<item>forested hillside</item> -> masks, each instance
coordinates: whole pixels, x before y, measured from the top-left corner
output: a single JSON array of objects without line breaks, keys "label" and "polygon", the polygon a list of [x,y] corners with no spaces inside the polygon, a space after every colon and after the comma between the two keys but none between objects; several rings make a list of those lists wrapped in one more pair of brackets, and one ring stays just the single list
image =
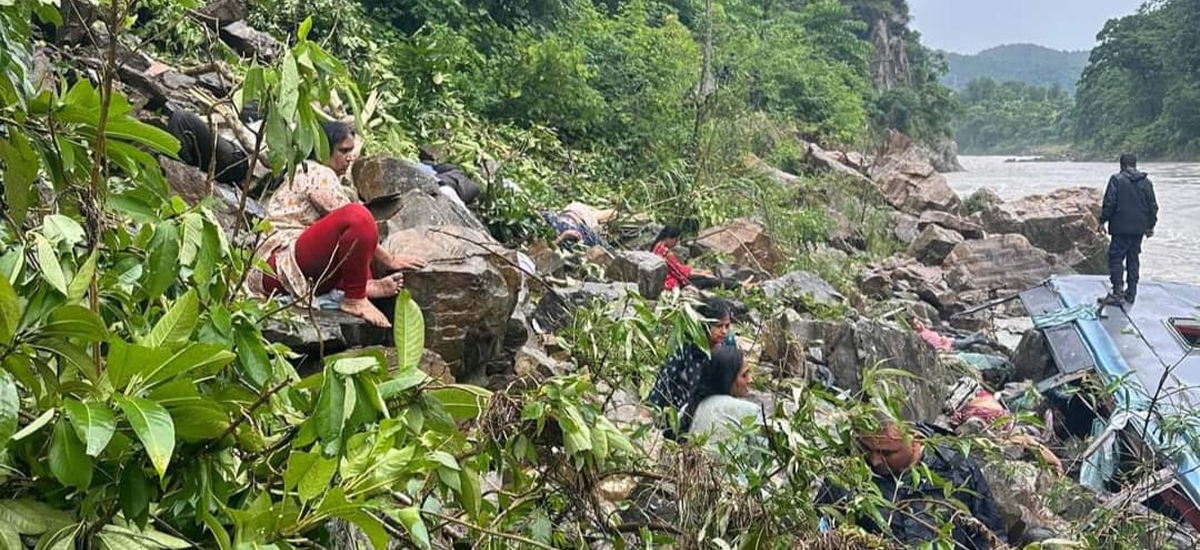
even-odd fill
[{"label": "forested hillside", "polygon": [[985,155],[1042,155],[1065,150],[1071,141],[1073,105],[1073,98],[1056,85],[1048,88],[1015,82],[999,83],[989,78],[979,78],[972,81],[956,95],[962,107],[957,123],[955,136],[962,153]]},{"label": "forested hillside", "polygon": [[1073,94],[1080,76],[1088,61],[1088,51],[1074,52],[1062,51],[1031,44],[1011,44],[993,47],[975,54],[945,53],[949,70],[942,78],[943,83],[956,90],[962,90],[972,81],[979,78],[989,78],[998,82],[1019,82],[1029,85],[1048,87],[1056,87]]},{"label": "forested hillside", "polygon": [[1200,3],[1188,0],[1164,0],[1147,3],[1138,14],[1110,20],[1099,35],[1099,44],[1093,51],[1082,77],[1076,99],[1075,136],[1079,146],[1089,154],[1111,156],[1119,151],[1130,151],[1147,157],[1195,159],[1200,156],[1200,9]]}]

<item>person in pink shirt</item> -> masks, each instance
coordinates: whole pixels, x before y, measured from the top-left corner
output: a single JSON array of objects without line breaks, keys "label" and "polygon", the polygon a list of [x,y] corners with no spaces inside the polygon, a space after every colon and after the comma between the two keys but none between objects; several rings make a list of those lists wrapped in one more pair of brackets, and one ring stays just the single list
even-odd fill
[{"label": "person in pink shirt", "polygon": [[911,322],[914,331],[932,347],[939,352],[949,352],[967,349],[973,345],[987,342],[986,338],[982,332],[978,332],[964,338],[952,338],[944,336],[929,328],[925,324],[919,317],[913,317]]}]

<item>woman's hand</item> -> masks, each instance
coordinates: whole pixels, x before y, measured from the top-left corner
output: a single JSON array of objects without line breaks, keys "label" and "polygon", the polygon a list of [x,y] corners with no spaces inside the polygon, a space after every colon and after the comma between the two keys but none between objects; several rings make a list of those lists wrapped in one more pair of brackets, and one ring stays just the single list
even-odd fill
[{"label": "woman's hand", "polygon": [[399,254],[390,256],[390,261],[386,262],[385,267],[393,271],[399,271],[408,269],[417,270],[424,268],[427,264],[422,258],[416,256]]},{"label": "woman's hand", "polygon": [[555,241],[555,244],[560,244],[567,241],[578,241],[583,239],[582,235],[578,230],[570,229],[558,235]]}]

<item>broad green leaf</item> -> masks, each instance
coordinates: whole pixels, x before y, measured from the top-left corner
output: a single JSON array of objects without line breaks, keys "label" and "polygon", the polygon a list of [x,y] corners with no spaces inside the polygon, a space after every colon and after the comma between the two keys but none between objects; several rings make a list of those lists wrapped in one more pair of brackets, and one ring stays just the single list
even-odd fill
[{"label": "broad green leaf", "polygon": [[98,536],[109,550],[182,550],[192,548],[191,544],[183,540],[152,529],[136,530],[110,523],[102,528]]},{"label": "broad green leaf", "polygon": [[194,331],[199,317],[199,302],[195,289],[189,289],[183,296],[178,299],[155,325],[146,339],[146,345],[150,347],[159,347],[186,341]]},{"label": "broad green leaf", "polygon": [[19,324],[20,316],[20,307],[19,300],[14,289],[5,277],[0,276],[0,344],[6,344],[12,341]]},{"label": "broad green leaf", "polygon": [[135,463],[125,465],[122,471],[119,483],[119,495],[123,513],[126,520],[133,522],[144,528],[149,514],[149,506],[151,498],[151,485],[140,465]]},{"label": "broad green leaf", "polygon": [[203,227],[201,243],[196,259],[193,271],[193,279],[201,286],[207,286],[211,281],[220,260],[220,241],[217,233],[221,230],[210,223],[206,222]]},{"label": "broad green leaf", "polygon": [[25,550],[24,544],[22,542],[19,534],[8,525],[0,525],[0,550]]},{"label": "broad green leaf", "polygon": [[145,273],[143,283],[143,290],[149,299],[156,299],[164,293],[175,281],[179,272],[179,243],[178,228],[173,222],[163,221],[156,226],[153,237],[149,245],[150,255],[145,267]]},{"label": "broad green leaf", "polygon": [[260,388],[270,379],[272,369],[262,337],[258,330],[249,325],[239,323],[234,333],[234,339],[238,357],[244,374]]},{"label": "broad green leaf", "polygon": [[311,16],[309,16],[301,23],[297,32],[297,40],[301,42],[305,41],[308,35],[311,30],[313,25],[313,21]]},{"label": "broad green leaf", "polygon": [[43,221],[42,230],[44,236],[53,244],[57,246],[61,243],[67,243],[67,249],[83,241],[85,237],[85,232],[82,226],[72,218],[58,214],[53,214],[45,217]]},{"label": "broad green leaf", "polygon": [[0,449],[4,448],[12,435],[16,432],[18,425],[20,403],[16,385],[11,376],[5,371],[0,370]]},{"label": "broad green leaf", "polygon": [[49,409],[40,415],[33,421],[11,436],[11,441],[19,441],[33,434],[51,422],[56,415],[56,409]]},{"label": "broad green leaf", "polygon": [[157,153],[175,157],[180,149],[180,144],[175,137],[163,130],[131,118],[126,118],[122,120],[110,120],[106,128],[106,137],[115,138],[138,143],[156,150]]},{"label": "broad green leaf", "polygon": [[65,526],[73,522],[72,517],[68,513],[57,510],[44,503],[27,499],[17,500],[0,500],[0,525],[4,525],[19,534],[24,535],[36,536]]},{"label": "broad green leaf", "polygon": [[427,529],[420,515],[420,509],[416,507],[408,507],[395,510],[395,516],[407,530],[412,539],[419,547],[427,550],[431,548],[431,545]]},{"label": "broad green leaf", "polygon": [[68,293],[66,278],[58,258],[56,250],[50,242],[40,235],[35,235],[37,258],[39,263],[41,276],[55,289],[64,295]]},{"label": "broad green leaf", "polygon": [[99,249],[94,249],[77,272],[68,286],[67,299],[67,304],[74,304],[79,302],[83,299],[90,287],[92,279],[95,273]]},{"label": "broad green leaf", "polygon": [[160,365],[152,366],[139,376],[147,387],[152,386],[190,372],[199,370],[197,375],[204,376],[211,375],[232,362],[235,358],[234,354],[226,350],[223,346],[212,344],[190,344],[173,355]]},{"label": "broad green leaf", "polygon": [[414,370],[400,371],[394,377],[379,384],[379,390],[380,394],[383,399],[388,399],[402,392],[420,385],[431,379],[425,372],[418,369],[412,369]]},{"label": "broad green leaf", "polygon": [[183,265],[192,266],[196,259],[203,240],[203,231],[205,223],[205,218],[200,214],[196,212],[189,212],[183,215],[183,234],[180,251],[180,261]]},{"label": "broad green leaf", "polygon": [[199,441],[217,438],[224,434],[231,424],[228,413],[218,404],[203,398],[190,398],[164,405],[171,414],[175,424],[176,434],[179,439],[186,441]]},{"label": "broad green leaf", "polygon": [[390,538],[382,523],[372,515],[365,511],[354,512],[338,516],[349,521],[359,528],[367,537],[370,541],[374,550],[387,550]]},{"label": "broad green leaf", "polygon": [[345,381],[330,368],[326,367],[320,395],[312,417],[317,435],[321,442],[321,448],[323,456],[332,457],[339,453],[341,445],[341,438],[345,421],[346,412],[346,390]]},{"label": "broad green leaf", "polygon": [[480,507],[482,500],[481,484],[478,473],[468,467],[464,467],[459,471],[460,480],[461,496],[463,507],[473,518],[477,518],[480,512]]},{"label": "broad green leaf", "polygon": [[338,468],[338,460],[334,458],[327,458],[318,455],[307,474],[300,479],[297,486],[298,494],[302,502],[308,502],[315,498],[328,489]]},{"label": "broad green leaf", "polygon": [[69,338],[77,338],[86,342],[94,342],[106,339],[107,335],[107,329],[102,321],[95,313],[84,307],[77,305],[69,305],[56,308],[50,316],[49,321],[42,329],[43,334],[47,336],[57,336]]},{"label": "broad green leaf", "polygon": [[297,487],[301,480],[306,476],[320,456],[318,453],[313,453],[293,451],[289,454],[287,467],[284,473],[284,491],[289,491]]},{"label": "broad green leaf", "polygon": [[609,452],[608,445],[608,435],[600,424],[593,424],[590,428],[590,436],[592,444],[592,453],[598,464],[602,464],[607,460]]},{"label": "broad green leaf", "polygon": [[422,313],[406,288],[399,295],[396,302],[394,318],[394,337],[399,365],[399,370],[404,371],[417,368],[420,363],[424,347],[424,322]]},{"label": "broad green leaf", "polygon": [[376,371],[382,369],[386,369],[386,364],[381,363],[377,358],[369,356],[359,356],[357,357],[345,357],[332,362],[333,369],[338,373],[345,376],[351,376],[369,371]]},{"label": "broad green leaf", "polygon": [[491,396],[491,392],[480,387],[461,384],[454,384],[428,392],[442,403],[447,413],[457,420],[473,419],[478,417]]},{"label": "broad green leaf", "polygon": [[282,65],[280,85],[280,96],[276,107],[284,122],[291,122],[295,116],[299,97],[299,88],[300,78],[295,58],[289,53],[285,55]]},{"label": "broad green leaf", "polygon": [[171,459],[175,443],[175,430],[172,417],[162,406],[150,400],[116,394],[114,398],[125,414],[131,426],[146,450],[160,478],[164,476]]},{"label": "broad green leaf", "polygon": [[10,285],[19,279],[25,264],[25,256],[26,250],[23,245],[16,245],[9,248],[7,252],[0,256],[0,278],[4,278]]},{"label": "broad green leaf", "polygon": [[55,478],[63,485],[75,487],[85,491],[90,485],[92,477],[92,468],[91,459],[87,456],[84,445],[78,438],[74,430],[69,426],[65,420],[60,420],[55,426],[49,452],[48,460],[50,469]]},{"label": "broad green leaf", "polygon": [[124,389],[134,375],[141,373],[145,369],[164,364],[171,356],[170,349],[148,348],[144,346],[127,343],[118,339],[111,339],[109,343],[109,349],[106,374],[114,388],[119,390]]},{"label": "broad green leaf", "polygon": [[68,417],[78,436],[86,445],[86,454],[96,458],[107,446],[115,431],[116,425],[116,418],[112,411],[104,404],[95,402],[82,402],[72,399],[66,399],[64,403],[64,408]]},{"label": "broad green leaf", "polygon": [[6,166],[4,173],[4,198],[13,219],[19,224],[24,222],[29,208],[33,203],[32,183],[36,180],[39,166],[39,158],[23,133],[10,127],[9,140],[0,139],[0,160],[3,160]]}]

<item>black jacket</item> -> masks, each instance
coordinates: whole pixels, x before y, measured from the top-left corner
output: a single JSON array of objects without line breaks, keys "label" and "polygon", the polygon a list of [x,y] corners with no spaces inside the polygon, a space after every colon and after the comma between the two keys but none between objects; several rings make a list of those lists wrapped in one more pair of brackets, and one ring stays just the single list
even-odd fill
[{"label": "black jacket", "polygon": [[1100,224],[1109,223],[1109,233],[1116,235],[1142,235],[1155,227],[1157,221],[1158,207],[1152,183],[1146,174],[1133,169],[1126,169],[1110,177],[1104,197]]}]

